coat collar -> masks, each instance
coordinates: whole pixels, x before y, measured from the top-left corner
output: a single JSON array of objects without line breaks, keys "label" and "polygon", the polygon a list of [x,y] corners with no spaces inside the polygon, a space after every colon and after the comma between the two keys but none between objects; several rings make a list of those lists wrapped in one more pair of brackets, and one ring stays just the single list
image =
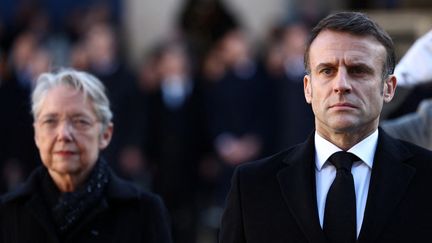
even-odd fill
[{"label": "coat collar", "polygon": [[[359,242],[373,242],[379,235],[383,229],[396,206],[403,196],[408,186],[411,179],[415,173],[415,169],[403,162],[412,156],[408,149],[398,141],[390,137],[380,128],[377,149],[375,154],[367,202],[361,231],[359,237]],[[284,162],[289,165],[280,170],[277,176],[284,199],[290,210],[307,239],[311,242],[326,242],[325,236],[321,228],[317,211],[314,163],[315,150],[313,134],[304,143],[298,146],[290,153],[285,157]]]},{"label": "coat collar", "polygon": [[[109,168],[109,182],[106,189],[105,196],[106,199],[125,200],[129,200],[138,199],[140,193],[139,189],[132,184],[125,181],[121,179]],[[19,187],[15,190],[11,192],[4,195],[2,199],[2,202],[6,203],[10,201],[18,200],[33,196],[38,193],[38,185],[40,182],[42,174],[47,172],[45,167],[41,166],[32,172],[27,180]]]},{"label": "coat collar", "polygon": [[[1,202],[6,204],[21,201],[29,211],[47,232],[52,242],[59,242],[56,231],[50,219],[50,216],[46,206],[45,200],[40,193],[39,185],[42,177],[47,172],[45,167],[41,166],[34,170],[24,184],[16,190],[4,195]],[[99,204],[84,220],[78,227],[71,232],[71,235],[76,234],[80,228],[92,219],[96,215],[106,210],[110,207],[110,202],[115,201],[120,201],[139,200],[140,194],[140,190],[133,185],[117,177],[111,169],[108,170],[110,179],[103,197]]]},{"label": "coat collar", "polygon": [[288,166],[280,170],[277,176],[284,199],[290,210],[304,234],[308,238],[309,242],[323,243],[326,242],[325,236],[320,226],[317,208],[314,169],[314,143],[313,134],[311,134],[305,143],[297,147],[285,157],[284,161]]},{"label": "coat collar", "polygon": [[413,156],[407,148],[403,144],[387,135],[382,129],[380,129],[377,149],[375,155],[368,195],[362,227],[359,237],[359,242],[374,242],[384,228],[393,212],[405,193],[411,180],[415,173],[415,168],[403,162]]}]

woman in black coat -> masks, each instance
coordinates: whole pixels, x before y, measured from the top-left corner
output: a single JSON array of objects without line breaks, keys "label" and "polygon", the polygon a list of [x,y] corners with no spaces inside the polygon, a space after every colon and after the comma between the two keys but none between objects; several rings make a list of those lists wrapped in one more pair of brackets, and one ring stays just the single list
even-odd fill
[{"label": "woman in black coat", "polygon": [[37,85],[32,95],[32,111],[34,118],[35,140],[44,166],[36,169],[22,187],[2,197],[0,207],[0,242],[22,243],[33,242],[49,243],[62,242],[138,242],[171,243],[170,231],[167,223],[165,207],[157,196],[139,191],[132,185],[115,176],[104,160],[99,157],[100,151],[108,146],[113,132],[112,115],[104,88],[99,80],[89,74],[72,70],[63,70],[56,74],[43,74],[38,80]]}]

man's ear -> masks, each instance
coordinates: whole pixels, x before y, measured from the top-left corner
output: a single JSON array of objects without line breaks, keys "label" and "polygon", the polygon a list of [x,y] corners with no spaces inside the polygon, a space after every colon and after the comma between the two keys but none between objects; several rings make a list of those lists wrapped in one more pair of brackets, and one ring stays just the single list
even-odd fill
[{"label": "man's ear", "polygon": [[384,102],[387,103],[391,101],[393,99],[395,92],[397,84],[397,79],[395,75],[389,75],[385,81],[384,83],[383,92]]},{"label": "man's ear", "polygon": [[99,140],[99,149],[101,150],[107,147],[109,144],[111,140],[113,131],[113,123],[109,123],[107,127],[102,133]]},{"label": "man's ear", "polygon": [[312,94],[311,79],[310,75],[305,75],[304,78],[303,83],[304,81],[304,93],[306,101],[309,104],[311,104],[312,100]]}]

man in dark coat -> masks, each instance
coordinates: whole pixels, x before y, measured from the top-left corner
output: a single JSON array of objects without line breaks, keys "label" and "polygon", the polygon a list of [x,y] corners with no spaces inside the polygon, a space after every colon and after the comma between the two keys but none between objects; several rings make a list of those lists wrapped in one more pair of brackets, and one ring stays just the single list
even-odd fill
[{"label": "man in dark coat", "polygon": [[234,175],[221,226],[220,242],[224,243],[319,242],[339,243],[358,242],[428,242],[432,229],[432,195],[429,190],[432,186],[432,152],[412,144],[391,138],[378,126],[380,114],[384,102],[390,102],[395,92],[396,80],[393,71],[395,62],[393,44],[389,36],[374,22],[362,13],[342,12],[327,16],[314,28],[305,53],[305,65],[308,72],[304,79],[305,100],[313,106],[316,132],[310,136],[305,143],[293,147],[272,157],[238,167]]}]

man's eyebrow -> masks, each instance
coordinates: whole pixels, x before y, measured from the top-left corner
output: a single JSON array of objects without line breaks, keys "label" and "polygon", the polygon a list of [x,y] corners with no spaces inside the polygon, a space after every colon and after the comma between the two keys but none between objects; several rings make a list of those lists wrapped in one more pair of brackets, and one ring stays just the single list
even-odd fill
[{"label": "man's eyebrow", "polygon": [[360,62],[358,63],[352,63],[347,66],[350,67],[358,67],[363,69],[368,72],[372,72],[373,74],[374,70],[373,67],[372,67],[369,65],[364,63],[360,63]]},{"label": "man's eyebrow", "polygon": [[326,63],[321,63],[316,66],[315,69],[316,70],[321,70],[319,69],[331,67],[333,66],[333,64],[329,62],[324,62]]}]

